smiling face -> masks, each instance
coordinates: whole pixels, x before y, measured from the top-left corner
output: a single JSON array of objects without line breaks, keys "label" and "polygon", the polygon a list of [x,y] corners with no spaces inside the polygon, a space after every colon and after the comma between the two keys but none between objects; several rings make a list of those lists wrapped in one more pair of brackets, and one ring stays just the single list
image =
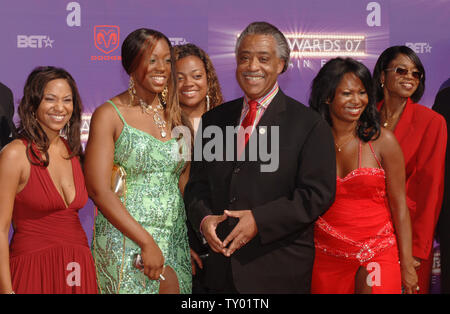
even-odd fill
[{"label": "smiling face", "polygon": [[135,80],[137,95],[142,95],[146,93],[161,93],[169,80],[171,72],[171,57],[169,45],[167,43],[164,39],[160,39],[155,43],[153,51],[145,53],[140,65],[132,75]]},{"label": "smiling face", "polygon": [[336,89],[333,101],[329,105],[330,116],[334,125],[335,121],[357,122],[367,105],[369,100],[366,90],[361,80],[353,73],[349,72],[344,74]]},{"label": "smiling face", "polygon": [[[418,72],[417,66],[413,63],[409,57],[403,54],[399,54],[398,56],[389,63],[388,68],[381,73],[381,83],[384,83],[384,89],[390,96],[394,96],[404,98],[411,97],[419,86],[419,79],[414,76],[412,72]],[[404,75],[402,75],[393,70],[397,68],[408,70],[408,72]]]},{"label": "smiling face", "polygon": [[238,49],[237,58],[236,78],[241,88],[249,99],[256,99],[262,97],[270,91],[276,83],[278,76],[282,71],[284,66],[284,61],[278,57],[276,50],[276,42],[272,35],[252,34],[245,37]]},{"label": "smiling face", "polygon": [[178,60],[176,63],[178,84],[179,99],[180,105],[190,107],[195,107],[201,106],[205,109],[207,90],[208,92],[207,76],[205,67],[201,59],[196,56],[191,55]]},{"label": "smiling face", "polygon": [[59,133],[62,128],[66,125],[72,116],[73,108],[73,98],[72,91],[68,82],[64,79],[55,79],[48,82],[44,89],[43,97],[36,112],[36,119],[47,134],[52,133]]}]

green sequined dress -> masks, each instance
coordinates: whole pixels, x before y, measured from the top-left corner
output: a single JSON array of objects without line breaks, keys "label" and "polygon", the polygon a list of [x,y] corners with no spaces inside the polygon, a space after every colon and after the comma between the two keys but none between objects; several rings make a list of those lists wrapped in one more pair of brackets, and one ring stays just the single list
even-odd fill
[{"label": "green sequined dress", "polygon": [[[123,166],[127,174],[126,195],[120,199],[125,205],[130,214],[150,233],[160,248],[165,259],[165,264],[171,267],[175,271],[179,281],[180,293],[186,294],[191,293],[192,281],[190,254],[188,241],[184,203],[178,187],[179,178],[185,162],[178,153],[186,148],[184,141],[173,139],[163,142],[142,131],[128,125],[113,102],[108,101],[113,105],[124,124],[123,129],[115,144],[114,163]],[[140,247],[131,240],[127,238],[118,230],[98,211],[94,226],[94,235],[91,247],[96,266],[99,290],[100,293],[131,293],[135,294],[158,293],[159,289],[159,282],[150,280],[139,270],[133,266],[133,260],[136,254],[140,254]]]}]

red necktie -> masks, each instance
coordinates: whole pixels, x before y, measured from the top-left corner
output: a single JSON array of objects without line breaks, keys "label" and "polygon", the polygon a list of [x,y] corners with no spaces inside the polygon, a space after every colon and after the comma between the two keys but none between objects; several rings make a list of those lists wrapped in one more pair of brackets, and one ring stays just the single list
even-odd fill
[{"label": "red necktie", "polygon": [[[249,104],[249,110],[246,115],[241,125],[244,130],[248,127],[252,126],[255,120],[258,106],[258,102],[254,100],[250,100],[248,104]],[[245,133],[245,142],[244,147],[247,143],[251,133]]]}]

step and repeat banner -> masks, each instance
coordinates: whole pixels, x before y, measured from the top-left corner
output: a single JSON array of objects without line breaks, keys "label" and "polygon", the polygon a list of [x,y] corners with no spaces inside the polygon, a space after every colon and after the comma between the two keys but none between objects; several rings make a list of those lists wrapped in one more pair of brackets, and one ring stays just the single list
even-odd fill
[{"label": "step and repeat banner", "polygon": [[[1,40],[0,81],[13,90],[16,109],[21,97],[26,78],[33,68],[40,65],[52,65],[65,68],[72,74],[78,85],[84,105],[82,140],[87,141],[91,113],[102,103],[125,90],[128,85],[128,76],[122,68],[120,54],[122,42],[131,31],[143,27],[159,30],[168,36],[173,44],[193,43],[203,48],[210,56],[218,74],[225,100],[243,96],[235,79],[235,60],[234,51],[237,35],[252,21],[266,21],[275,25],[287,36],[292,52],[289,70],[280,76],[279,83],[286,94],[307,104],[311,83],[321,66],[330,59],[339,56],[356,58],[372,70],[380,53],[390,45],[407,45],[416,52],[424,64],[427,74],[426,91],[420,103],[431,108],[440,86],[450,78],[450,0],[380,0],[376,1],[362,0],[278,0],[101,0],[38,0],[0,0],[0,36]],[[91,238],[94,215],[93,205],[91,201],[79,214],[89,239]]]}]

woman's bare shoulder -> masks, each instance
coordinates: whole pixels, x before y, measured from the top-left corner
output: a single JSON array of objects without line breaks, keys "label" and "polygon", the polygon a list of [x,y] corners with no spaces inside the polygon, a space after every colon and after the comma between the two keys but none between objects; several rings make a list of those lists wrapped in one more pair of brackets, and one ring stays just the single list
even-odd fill
[{"label": "woman's bare shoulder", "polygon": [[26,147],[25,143],[21,140],[19,139],[15,139],[4,147],[0,152],[1,156],[5,156],[15,158],[21,157],[19,156],[25,153],[26,153]]},{"label": "woman's bare shoulder", "polygon": [[0,164],[20,165],[24,165],[27,161],[26,152],[27,147],[23,141],[19,139],[15,139],[3,148],[0,153]]},{"label": "woman's bare shoulder", "polygon": [[375,144],[379,144],[384,145],[382,144],[396,143],[397,141],[394,133],[391,131],[385,128],[381,127],[380,130],[379,137],[371,141]]}]

